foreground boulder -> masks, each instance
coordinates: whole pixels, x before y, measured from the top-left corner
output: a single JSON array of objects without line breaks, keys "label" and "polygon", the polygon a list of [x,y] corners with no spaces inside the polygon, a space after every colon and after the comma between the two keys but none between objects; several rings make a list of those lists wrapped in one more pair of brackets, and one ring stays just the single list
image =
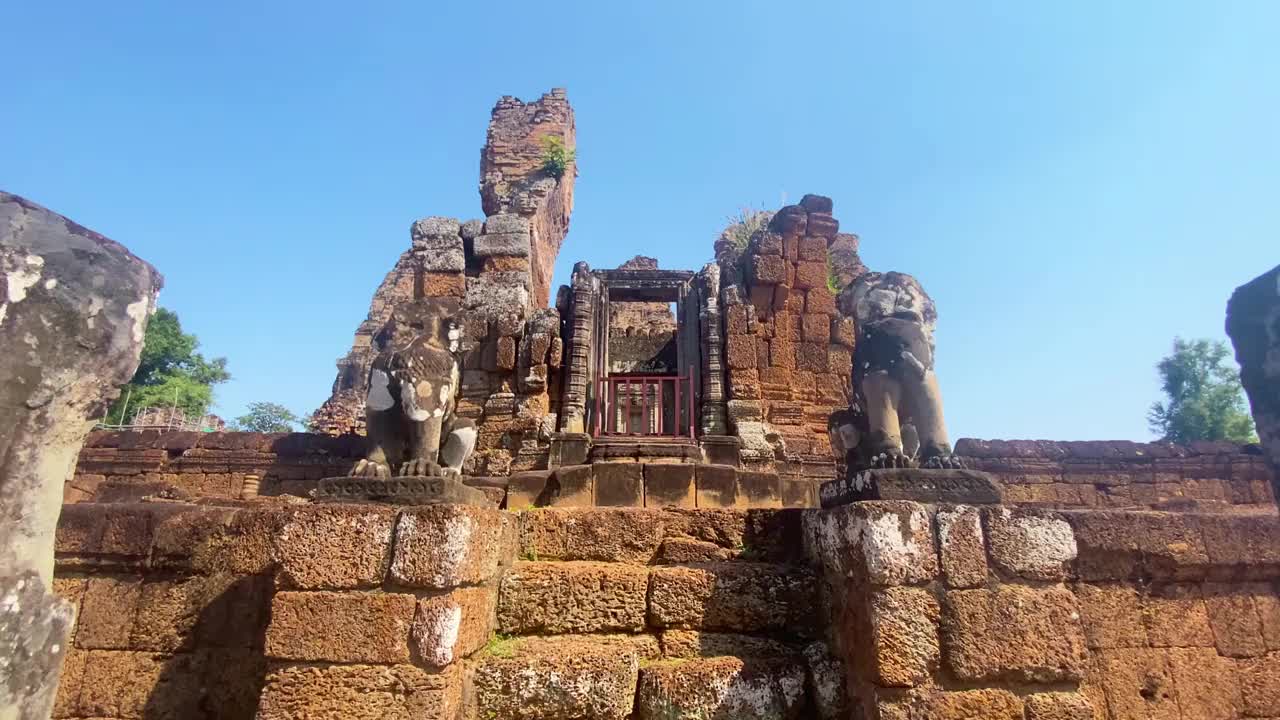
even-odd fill
[{"label": "foreground boulder", "polygon": [[1242,383],[1248,395],[1257,431],[1273,467],[1280,468],[1280,265],[1236,289],[1228,303],[1226,325],[1226,331],[1234,346],[1237,360],[1241,367]]},{"label": "foreground boulder", "polygon": [[72,472],[87,432],[138,366],[146,322],[162,283],[161,275],[123,246],[19,196],[0,192],[0,359],[0,597],[12,599],[0,605],[0,656],[9,662],[0,665],[0,718],[48,718],[71,622],[71,607],[51,594],[55,527],[61,505],[63,485]]}]

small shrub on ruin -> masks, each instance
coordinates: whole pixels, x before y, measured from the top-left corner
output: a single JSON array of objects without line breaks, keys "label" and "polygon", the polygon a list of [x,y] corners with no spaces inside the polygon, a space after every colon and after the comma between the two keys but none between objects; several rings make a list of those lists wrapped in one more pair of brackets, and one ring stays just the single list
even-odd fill
[{"label": "small shrub on ruin", "polygon": [[548,175],[558,180],[562,178],[567,171],[569,166],[576,161],[576,150],[567,147],[563,138],[555,135],[544,136],[543,142],[544,148],[542,158],[542,171]]},{"label": "small shrub on ruin", "polygon": [[772,213],[752,208],[748,206],[740,209],[738,213],[727,218],[729,224],[723,233],[723,237],[729,238],[740,251],[745,251],[753,234],[766,226],[772,217]]}]

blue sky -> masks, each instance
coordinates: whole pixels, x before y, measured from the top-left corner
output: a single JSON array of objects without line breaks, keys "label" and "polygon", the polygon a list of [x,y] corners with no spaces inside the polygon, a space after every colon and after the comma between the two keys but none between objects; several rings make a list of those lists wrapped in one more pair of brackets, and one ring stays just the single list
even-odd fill
[{"label": "blue sky", "polygon": [[557,263],[558,284],[576,259],[609,268],[639,252],[658,256],[665,268],[699,268],[726,218],[744,205],[775,207],[811,191],[831,196],[843,228],[861,235],[863,260],[874,269],[911,272],[940,306],[938,365],[953,436],[1074,439],[1148,438],[1145,410],[1159,396],[1154,366],[1176,336],[1221,338],[1225,302],[1233,288],[1279,263],[1280,113],[1280,2],[910,2],[366,3],[19,3],[7,8],[0,30],[0,59],[8,70],[0,104],[0,184],[120,241],[164,272],[162,304],[175,310],[209,355],[227,355],[234,380],[218,389],[218,412],[233,418],[252,400],[271,400],[307,413],[323,401],[377,284],[409,241],[409,224],[427,214],[479,217],[478,153],[493,102],[505,93],[531,100],[554,85],[566,87],[577,114],[580,173],[571,230]]}]

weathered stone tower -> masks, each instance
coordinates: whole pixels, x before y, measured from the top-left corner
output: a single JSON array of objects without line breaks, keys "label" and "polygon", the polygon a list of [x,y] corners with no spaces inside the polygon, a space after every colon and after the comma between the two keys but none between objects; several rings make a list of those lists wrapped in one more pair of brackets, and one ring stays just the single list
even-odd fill
[{"label": "weathered stone tower", "polygon": [[[526,408],[525,420],[549,413],[547,360],[552,350],[552,336],[558,336],[558,319],[540,316],[531,326],[539,331],[525,333],[526,321],[548,306],[551,272],[568,227],[573,204],[575,131],[573,113],[563,89],[555,89],[530,104],[511,97],[500,98],[492,112],[480,164],[480,193],[485,219],[464,221],[432,216],[413,223],[410,248],[403,253],[375,292],[367,319],[358,326],[351,351],[340,360],[331,396],[314,415],[315,429],[334,435],[364,431],[364,403],[375,335],[399,304],[426,297],[456,298],[466,311],[471,352],[465,372],[459,414],[481,421],[480,461],[497,457],[493,471],[504,475],[512,455],[528,449],[509,436],[519,410]],[[546,167],[551,147],[562,147],[569,161],[560,173]],[[513,446],[496,455],[488,452],[504,442]],[[523,361],[530,371],[516,378],[517,365]]]}]

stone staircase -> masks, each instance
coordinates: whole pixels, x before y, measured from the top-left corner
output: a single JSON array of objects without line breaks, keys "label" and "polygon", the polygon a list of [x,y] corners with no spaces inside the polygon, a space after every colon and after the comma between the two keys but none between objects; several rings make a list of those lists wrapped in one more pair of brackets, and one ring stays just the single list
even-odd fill
[{"label": "stone staircase", "polygon": [[817,577],[804,561],[800,510],[583,509],[530,510],[520,513],[520,558],[501,580],[497,612],[497,632],[476,659],[471,685],[477,718],[726,719],[842,718],[843,669],[824,644]]}]

